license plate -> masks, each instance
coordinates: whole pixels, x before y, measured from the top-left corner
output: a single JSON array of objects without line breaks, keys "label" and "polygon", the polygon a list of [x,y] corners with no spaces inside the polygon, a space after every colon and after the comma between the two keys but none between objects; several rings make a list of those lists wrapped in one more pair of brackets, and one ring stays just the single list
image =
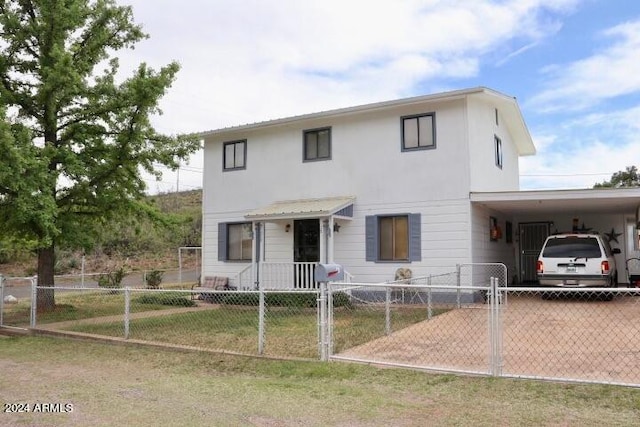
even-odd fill
[{"label": "license plate", "polygon": [[577,271],[576,266],[567,266],[567,270],[565,271],[570,272],[575,272]]}]

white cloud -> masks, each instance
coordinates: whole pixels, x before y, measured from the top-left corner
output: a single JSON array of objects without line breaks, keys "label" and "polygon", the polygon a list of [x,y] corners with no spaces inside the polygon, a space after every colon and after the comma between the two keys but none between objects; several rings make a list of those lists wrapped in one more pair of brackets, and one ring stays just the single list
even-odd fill
[{"label": "white cloud", "polygon": [[571,188],[591,188],[595,183],[610,179],[612,174],[632,165],[637,165],[640,158],[640,107],[604,113],[589,114],[569,121],[547,133],[533,136],[538,150],[538,155],[520,159],[521,189]]},{"label": "white cloud", "polygon": [[552,112],[562,110],[580,110],[594,105],[603,100],[640,91],[640,19],[618,25],[603,32],[602,37],[614,40],[612,44],[584,59],[567,64],[556,64],[547,68],[544,72],[548,77],[547,89],[531,99],[529,104],[534,108],[547,112]]},{"label": "white cloud", "polygon": [[303,2],[295,0],[261,1],[189,1],[188,6],[176,0],[153,1],[133,0],[134,15],[151,37],[123,59],[123,63],[137,63],[144,59],[156,67],[176,58],[183,66],[177,81],[163,103],[165,114],[161,123],[161,130],[177,132],[199,130],[393,98],[409,94],[417,84],[432,78],[471,77],[477,75],[482,55],[515,39],[522,40],[526,44],[551,35],[560,27],[553,14],[565,12],[576,4],[575,0],[553,1],[536,0],[496,2],[475,0],[461,1],[438,1],[326,0],[322,2]]},{"label": "white cloud", "polygon": [[522,158],[520,162],[521,180],[521,189],[591,188],[594,184],[610,179],[612,174],[634,164],[634,159],[640,158],[640,145],[630,143],[612,150],[611,146],[605,142],[600,141],[588,144],[584,144],[582,148],[569,155],[562,153],[556,155],[547,153],[543,156]]}]

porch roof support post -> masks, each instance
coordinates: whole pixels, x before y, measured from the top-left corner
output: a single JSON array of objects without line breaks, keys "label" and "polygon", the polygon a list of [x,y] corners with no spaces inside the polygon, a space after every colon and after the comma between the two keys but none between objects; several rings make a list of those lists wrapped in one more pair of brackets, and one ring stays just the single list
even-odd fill
[{"label": "porch roof support post", "polygon": [[332,236],[332,228],[333,218],[330,217],[322,219],[321,224],[321,233],[323,237],[321,240],[320,245],[321,254],[319,258],[321,263],[330,263],[332,256],[330,249],[333,241]]},{"label": "porch roof support post", "polygon": [[262,254],[261,248],[262,246],[262,222],[253,222],[254,234],[254,248],[253,259],[252,261],[254,265],[254,280],[255,288],[258,289],[260,288],[260,269]]},{"label": "porch roof support post", "polygon": [[328,220],[328,231],[329,235],[327,249],[327,263],[334,263],[334,240],[335,236],[334,227],[334,217],[335,216],[331,215]]}]

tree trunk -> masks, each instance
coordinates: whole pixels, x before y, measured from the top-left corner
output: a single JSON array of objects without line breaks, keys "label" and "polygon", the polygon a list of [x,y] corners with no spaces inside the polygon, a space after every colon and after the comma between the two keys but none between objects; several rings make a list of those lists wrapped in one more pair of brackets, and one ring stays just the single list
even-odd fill
[{"label": "tree trunk", "polygon": [[[37,268],[38,280],[37,282],[38,286],[53,287],[54,285],[54,275],[55,255],[54,246],[52,243],[49,247],[43,248],[38,250],[38,264]],[[38,289],[37,294],[37,313],[51,311],[55,308],[55,295],[53,289]]]}]

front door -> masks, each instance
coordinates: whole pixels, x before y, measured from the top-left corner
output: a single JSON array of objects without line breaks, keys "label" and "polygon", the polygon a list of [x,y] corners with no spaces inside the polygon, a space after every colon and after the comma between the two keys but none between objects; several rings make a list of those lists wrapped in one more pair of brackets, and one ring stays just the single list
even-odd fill
[{"label": "front door", "polygon": [[534,223],[519,223],[520,241],[520,279],[521,283],[529,283],[537,281],[536,265],[538,257],[545,240],[549,234],[549,222],[539,222]]},{"label": "front door", "polygon": [[307,219],[303,220],[294,220],[294,261],[296,264],[294,266],[295,286],[298,288],[314,288],[314,264],[307,264],[319,262],[320,248],[320,223],[319,219]]}]

